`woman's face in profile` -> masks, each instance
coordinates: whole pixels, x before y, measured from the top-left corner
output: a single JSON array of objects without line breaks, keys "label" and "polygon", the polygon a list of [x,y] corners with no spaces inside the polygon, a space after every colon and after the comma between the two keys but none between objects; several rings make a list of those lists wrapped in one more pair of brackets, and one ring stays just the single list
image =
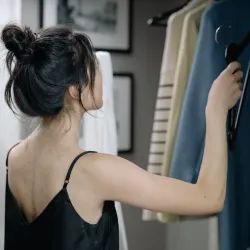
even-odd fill
[{"label": "woman's face in profile", "polygon": [[102,75],[98,65],[96,72],[95,82],[94,83],[93,90],[91,93],[90,85],[88,85],[83,89],[82,96],[81,95],[83,105],[86,110],[94,110],[99,109],[102,107],[103,103],[103,92]]},{"label": "woman's face in profile", "polygon": [[98,109],[102,107],[103,105],[103,87],[102,76],[101,72],[99,68],[97,68],[97,70],[96,75],[94,88],[93,93],[94,97],[95,105],[94,109],[98,108]]}]

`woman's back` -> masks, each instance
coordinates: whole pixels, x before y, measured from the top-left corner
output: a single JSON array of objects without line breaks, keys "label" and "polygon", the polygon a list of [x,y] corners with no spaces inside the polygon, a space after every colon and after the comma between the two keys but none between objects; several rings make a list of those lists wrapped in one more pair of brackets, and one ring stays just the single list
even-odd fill
[{"label": "woman's back", "polygon": [[6,196],[5,249],[8,250],[20,248],[23,249],[91,249],[118,249],[118,225],[114,202],[105,202],[104,204],[99,202],[93,186],[88,180],[88,169],[94,161],[95,156],[92,151],[83,153],[76,149],[62,148],[58,143],[58,148],[50,149],[49,145],[43,148],[43,142],[37,143],[37,139],[31,141],[21,143],[12,149],[7,161],[8,169],[8,180],[6,190]]}]

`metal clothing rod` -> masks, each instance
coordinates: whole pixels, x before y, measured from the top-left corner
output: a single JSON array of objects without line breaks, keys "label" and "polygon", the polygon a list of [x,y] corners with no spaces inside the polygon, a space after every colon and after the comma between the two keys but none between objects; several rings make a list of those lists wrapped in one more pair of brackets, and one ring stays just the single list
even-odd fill
[{"label": "metal clothing rod", "polygon": [[166,11],[155,16],[149,19],[148,19],[147,23],[149,26],[156,27],[167,27],[167,21],[169,17],[169,16],[185,7],[190,1],[191,0],[187,1],[183,4],[179,6]]}]

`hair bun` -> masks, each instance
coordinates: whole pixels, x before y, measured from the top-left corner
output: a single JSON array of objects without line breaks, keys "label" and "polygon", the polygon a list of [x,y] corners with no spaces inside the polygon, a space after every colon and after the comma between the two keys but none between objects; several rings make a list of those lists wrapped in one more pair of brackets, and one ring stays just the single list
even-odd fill
[{"label": "hair bun", "polygon": [[36,39],[33,33],[30,28],[26,27],[23,29],[16,25],[10,25],[10,24],[6,26],[5,27],[2,32],[2,40],[5,46],[9,51],[14,53],[14,54],[17,59],[18,60],[23,63],[28,63],[33,59],[34,49],[34,43]]}]

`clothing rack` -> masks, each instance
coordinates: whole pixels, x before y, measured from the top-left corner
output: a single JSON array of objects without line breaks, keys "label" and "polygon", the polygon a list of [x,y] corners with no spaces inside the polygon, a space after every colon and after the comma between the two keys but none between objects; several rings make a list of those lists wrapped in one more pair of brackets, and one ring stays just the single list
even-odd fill
[{"label": "clothing rack", "polygon": [[147,22],[148,26],[155,27],[167,27],[167,21],[170,16],[171,15],[176,12],[180,10],[186,6],[190,1],[191,0],[187,1],[183,4],[181,5],[166,11],[155,16],[150,18]]}]

